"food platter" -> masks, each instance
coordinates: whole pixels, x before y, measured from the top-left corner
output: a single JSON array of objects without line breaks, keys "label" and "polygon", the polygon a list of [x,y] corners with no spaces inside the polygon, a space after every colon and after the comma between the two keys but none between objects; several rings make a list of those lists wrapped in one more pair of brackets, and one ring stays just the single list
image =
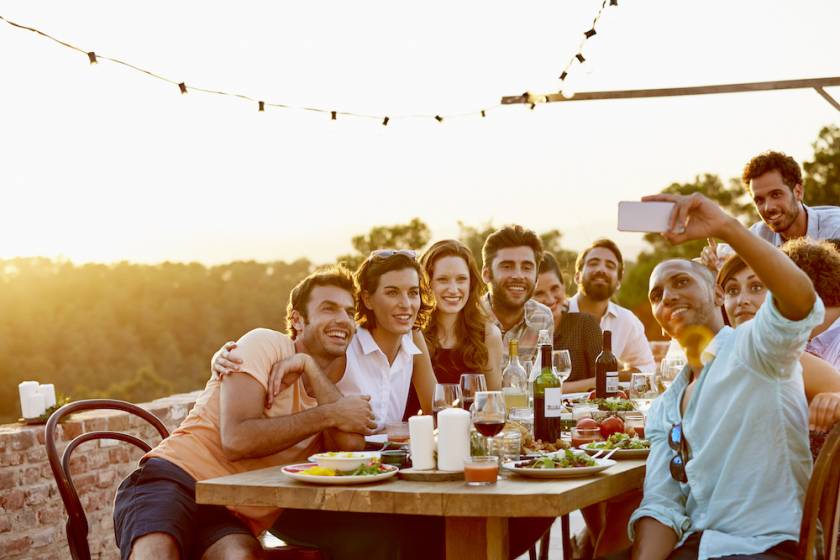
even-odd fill
[{"label": "food platter", "polygon": [[544,468],[535,468],[517,467],[518,462],[513,461],[504,463],[503,466],[506,470],[522,476],[534,478],[551,479],[585,477],[605,470],[615,465],[616,461],[609,459],[601,459],[595,458],[596,465],[588,467],[573,467],[548,469]]},{"label": "food platter", "polygon": [[613,453],[609,457],[616,459],[641,459],[646,458],[649,454],[651,448],[635,449],[627,449],[617,448],[607,449],[589,446],[595,445],[598,442],[594,442],[579,446],[579,449],[583,450],[590,454],[601,452]]},{"label": "food platter", "polygon": [[281,472],[288,477],[298,481],[317,484],[338,485],[348,485],[369,483],[387,479],[397,474],[398,468],[391,465],[381,465],[385,472],[369,475],[345,475],[329,476],[304,474],[304,471],[310,468],[319,466],[315,463],[303,463],[282,467]]}]

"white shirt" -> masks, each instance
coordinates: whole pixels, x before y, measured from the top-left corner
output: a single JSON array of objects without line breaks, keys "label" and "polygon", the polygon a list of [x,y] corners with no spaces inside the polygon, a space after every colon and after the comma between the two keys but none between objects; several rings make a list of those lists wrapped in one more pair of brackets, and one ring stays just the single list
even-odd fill
[{"label": "white shirt", "polygon": [[387,357],[381,350],[369,331],[359,327],[346,352],[347,360],[345,372],[342,378],[336,385],[343,395],[369,395],[371,407],[377,421],[377,431],[382,431],[387,423],[399,422],[403,419],[413,372],[413,356],[422,352],[413,342],[411,332],[403,335],[398,353],[393,363],[389,364]]},{"label": "white shirt", "polygon": [[[600,321],[601,331],[609,330],[612,334],[612,351],[619,361],[624,363],[643,372],[656,372],[656,365],[650,348],[650,344],[646,338],[643,324],[631,311],[610,301],[606,312]],[[580,312],[578,300],[580,294],[576,295],[569,299],[569,312]]]}]

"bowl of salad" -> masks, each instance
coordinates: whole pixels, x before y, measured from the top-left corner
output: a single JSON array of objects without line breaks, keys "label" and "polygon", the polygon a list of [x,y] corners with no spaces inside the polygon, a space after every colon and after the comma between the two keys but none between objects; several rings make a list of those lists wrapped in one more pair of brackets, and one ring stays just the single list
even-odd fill
[{"label": "bowl of salad", "polygon": [[372,454],[367,452],[326,452],[315,454],[308,459],[323,468],[341,472],[347,472],[354,471],[374,458]]}]

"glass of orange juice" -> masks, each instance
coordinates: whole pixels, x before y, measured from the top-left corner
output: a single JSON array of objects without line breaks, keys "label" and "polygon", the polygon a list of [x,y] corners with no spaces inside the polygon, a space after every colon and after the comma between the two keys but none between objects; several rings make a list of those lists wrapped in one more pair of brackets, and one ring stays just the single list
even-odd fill
[{"label": "glass of orange juice", "polygon": [[464,477],[467,485],[472,486],[482,486],[495,484],[498,478],[499,472],[499,467],[498,456],[472,456],[464,461]]}]

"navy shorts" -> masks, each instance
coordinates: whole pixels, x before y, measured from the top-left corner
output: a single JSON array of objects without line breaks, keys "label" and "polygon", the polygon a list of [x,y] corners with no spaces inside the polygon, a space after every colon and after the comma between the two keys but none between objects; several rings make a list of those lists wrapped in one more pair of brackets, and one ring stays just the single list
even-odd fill
[{"label": "navy shorts", "polygon": [[144,535],[155,532],[167,533],[177,541],[183,559],[199,559],[210,546],[223,537],[233,534],[252,534],[244,523],[224,506],[200,505],[195,503],[195,480],[186,472],[171,462],[158,458],[150,458],[123,481],[116,492],[114,511],[114,527],[116,540],[123,560],[128,560],[134,540]]}]

